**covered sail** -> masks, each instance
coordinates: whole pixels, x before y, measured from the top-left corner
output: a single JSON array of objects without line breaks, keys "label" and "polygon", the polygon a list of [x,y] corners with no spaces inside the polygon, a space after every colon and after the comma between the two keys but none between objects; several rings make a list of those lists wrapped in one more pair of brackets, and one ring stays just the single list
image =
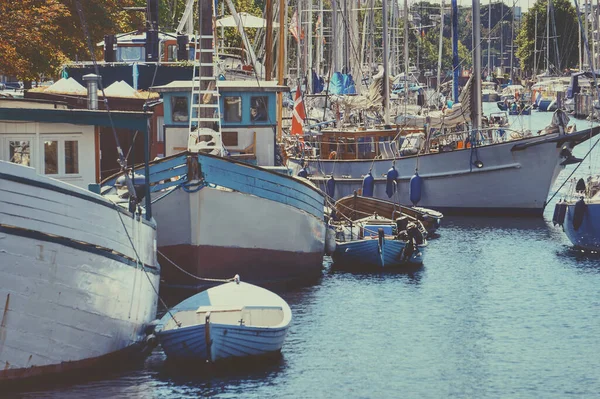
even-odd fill
[{"label": "covered sail", "polygon": [[473,77],[471,77],[463,89],[459,96],[459,103],[455,103],[451,108],[440,111],[434,111],[430,112],[426,115],[398,115],[394,122],[402,127],[423,127],[426,123],[429,128],[451,128],[461,124],[467,123],[471,122],[472,95],[472,85]]}]

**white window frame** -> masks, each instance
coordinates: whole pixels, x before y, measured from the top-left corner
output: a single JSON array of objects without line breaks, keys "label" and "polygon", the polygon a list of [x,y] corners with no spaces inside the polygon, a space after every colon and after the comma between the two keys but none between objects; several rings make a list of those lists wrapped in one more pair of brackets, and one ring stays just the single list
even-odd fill
[{"label": "white window frame", "polygon": [[0,142],[0,155],[1,155],[0,159],[10,162],[10,141],[30,141],[30,164],[29,166],[37,169],[37,148],[36,135],[28,134],[15,134],[13,135],[8,135],[4,136]]},{"label": "white window frame", "polygon": [[[81,158],[82,154],[81,150],[82,142],[82,134],[59,134],[53,133],[51,134],[39,134],[39,143],[37,147],[39,150],[39,164],[38,173],[45,175],[45,150],[44,146],[46,141],[58,141],[58,174],[46,175],[55,178],[82,178],[81,169]],[[78,173],[74,174],[66,174],[65,151],[65,141],[77,141],[78,161]]]},{"label": "white window frame", "polygon": [[158,142],[162,142],[163,144],[165,140],[164,125],[164,116],[157,116],[156,121],[157,141]]}]

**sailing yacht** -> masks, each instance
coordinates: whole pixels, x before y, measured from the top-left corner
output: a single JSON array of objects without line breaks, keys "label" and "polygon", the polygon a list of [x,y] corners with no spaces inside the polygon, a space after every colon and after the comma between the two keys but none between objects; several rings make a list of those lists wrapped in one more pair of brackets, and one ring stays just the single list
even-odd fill
[{"label": "sailing yacht", "polygon": [[[448,213],[475,214],[500,214],[541,216],[551,187],[565,165],[573,162],[571,149],[599,133],[600,126],[568,134],[569,127],[564,125],[538,131],[513,131],[504,127],[480,128],[481,91],[479,78],[471,81],[473,89],[465,88],[461,94],[460,104],[454,104],[451,110],[442,114],[400,119],[393,123],[361,126],[339,123],[337,127],[324,129],[312,137],[314,150],[310,153],[299,149],[289,155],[288,164],[327,191],[332,198],[338,199],[363,189],[363,179],[374,179],[373,196],[383,199],[394,197],[401,203],[411,203]],[[475,77],[481,77],[478,38],[474,53]],[[474,2],[474,38],[480,36],[479,16],[475,11],[479,9],[479,2]]]}]

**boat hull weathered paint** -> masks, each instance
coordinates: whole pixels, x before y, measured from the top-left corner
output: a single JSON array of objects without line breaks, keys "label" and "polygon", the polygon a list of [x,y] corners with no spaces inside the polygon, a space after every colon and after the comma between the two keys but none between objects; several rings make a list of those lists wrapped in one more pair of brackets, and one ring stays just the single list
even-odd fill
[{"label": "boat hull weathered paint", "polygon": [[382,248],[380,249],[379,240],[375,238],[373,239],[362,239],[344,242],[337,242],[336,248],[332,257],[334,263],[346,266],[355,266],[377,268],[394,268],[410,266],[418,266],[422,265],[425,245],[418,245],[416,250],[406,261],[403,257],[403,251],[405,247],[405,242],[394,239],[384,239]]},{"label": "boat hull weathered paint", "polygon": [[[155,318],[160,270],[155,255],[156,231],[154,223],[135,217],[99,196],[71,185],[38,175],[31,168],[0,162],[0,383],[50,375],[99,365],[142,349],[145,341],[145,326]],[[137,255],[130,242],[134,243]]]},{"label": "boat hull weathered paint", "polygon": [[[219,188],[205,187],[198,192],[190,193],[180,190],[155,203],[153,212],[159,226],[158,239],[159,252],[192,275],[210,278],[231,278],[237,274],[249,282],[259,284],[290,281],[305,278],[313,278],[321,273],[325,236],[325,222],[316,216],[277,201],[268,200],[244,193]],[[169,262],[161,262],[163,266],[162,279],[171,286],[202,286],[206,283],[191,278]]]},{"label": "boat hull weathered paint", "polygon": [[[324,194],[308,181],[228,159],[202,154],[183,153],[151,163],[150,167],[153,195],[153,215],[157,222],[159,259],[163,268],[162,280],[165,286],[184,287],[196,289],[215,284],[192,277],[227,279],[239,274],[243,280],[256,284],[284,283],[314,278],[322,273],[326,228],[324,213]],[[201,176],[196,186],[187,185],[188,168],[196,162],[199,166]],[[180,180],[164,183],[165,173],[177,174],[186,173]]]},{"label": "boat hull weathered paint", "polygon": [[[375,181],[374,197],[389,200],[386,191],[386,173],[393,165],[398,172],[397,189],[394,200],[400,203],[410,203],[409,192],[410,180],[417,168],[423,182],[419,206],[435,209],[446,214],[492,214],[541,216],[549,192],[563,166],[559,165],[566,159],[561,154],[563,148],[571,149],[577,144],[597,134],[600,130],[595,127],[575,134],[562,135],[552,134],[537,136],[469,149],[388,159],[343,160],[305,159],[311,174],[310,179],[323,189],[331,174],[336,179],[334,199],[350,195],[362,188],[363,177],[371,168]],[[300,170],[301,159],[290,158],[289,163],[295,167],[296,173]],[[477,159],[482,163],[479,169],[475,164]]]},{"label": "boat hull weathered paint", "polygon": [[596,201],[585,204],[583,215],[580,227],[576,230],[574,226],[575,212],[575,203],[572,202],[568,203],[563,226],[564,232],[575,247],[591,251],[600,251],[600,203]]}]

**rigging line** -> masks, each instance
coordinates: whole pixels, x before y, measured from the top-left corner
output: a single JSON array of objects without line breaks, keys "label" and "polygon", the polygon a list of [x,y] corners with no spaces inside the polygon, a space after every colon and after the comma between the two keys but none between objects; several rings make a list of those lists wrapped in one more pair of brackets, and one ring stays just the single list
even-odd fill
[{"label": "rigging line", "polygon": [[[142,270],[147,278],[151,287],[157,296],[161,303],[174,321],[175,321],[179,327],[181,323],[177,321],[174,316],[170,311],[167,305],[160,295],[158,289],[154,285],[148,273],[143,266],[144,263],[141,260],[137,250],[129,233],[122,217],[121,213],[117,208],[116,212],[118,215],[125,232],[138,261],[142,266]],[[117,203],[109,199],[111,202],[120,207]],[[132,220],[135,221],[135,211]]]},{"label": "rigging line", "polygon": [[212,282],[226,282],[235,281],[235,277],[226,279],[220,279],[210,278],[200,277],[188,272],[174,262],[163,253],[157,249],[157,253],[174,266],[185,274],[189,276],[198,280]]},{"label": "rigging line", "polygon": [[[114,124],[106,95],[105,96],[104,86],[101,78],[99,79],[98,84],[102,92],[107,113],[116,145],[119,158],[118,162],[122,171],[125,171],[127,167],[127,162],[124,157],[123,153]],[[99,69],[93,50],[85,16],[83,12],[83,9],[79,0],[75,0],[76,9],[82,26],[83,31],[94,67],[95,74],[100,77]],[[137,198],[133,184],[128,174],[129,173],[124,173],[128,189],[132,197],[137,200]]]}]

